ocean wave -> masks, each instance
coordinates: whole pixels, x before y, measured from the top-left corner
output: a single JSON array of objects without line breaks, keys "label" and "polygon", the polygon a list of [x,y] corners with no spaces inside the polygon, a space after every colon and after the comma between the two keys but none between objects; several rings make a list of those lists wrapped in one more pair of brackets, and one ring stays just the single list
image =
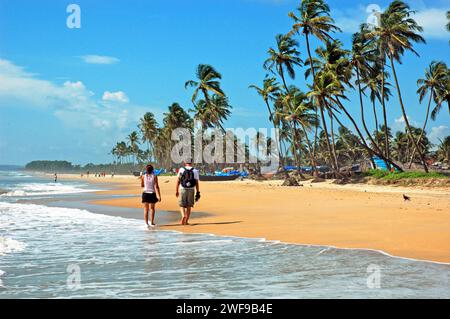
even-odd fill
[{"label": "ocean wave", "polygon": [[0,197],[14,197],[33,196],[54,195],[71,194],[76,193],[93,192],[89,189],[81,188],[86,185],[70,185],[58,183],[22,183],[17,185],[16,185],[15,189],[5,193],[1,194]]},{"label": "ocean wave", "polygon": [[[23,251],[25,248],[26,244],[16,240],[10,238],[4,237],[0,237],[0,256],[2,256],[10,253]],[[1,277],[2,273],[0,270],[0,275]]]}]

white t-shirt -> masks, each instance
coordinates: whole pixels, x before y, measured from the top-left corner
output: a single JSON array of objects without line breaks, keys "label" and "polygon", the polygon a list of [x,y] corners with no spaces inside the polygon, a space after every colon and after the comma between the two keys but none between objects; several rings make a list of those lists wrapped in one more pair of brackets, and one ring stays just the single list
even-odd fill
[{"label": "white t-shirt", "polygon": [[[188,169],[192,169],[194,174],[194,178],[197,180],[199,180],[199,171],[196,169],[192,167],[183,167],[185,168],[180,168],[178,172],[177,177],[180,178],[185,170]],[[184,189],[186,187],[183,187],[180,183],[180,187]],[[195,188],[195,186],[193,187],[188,188],[186,189],[191,189]]]}]

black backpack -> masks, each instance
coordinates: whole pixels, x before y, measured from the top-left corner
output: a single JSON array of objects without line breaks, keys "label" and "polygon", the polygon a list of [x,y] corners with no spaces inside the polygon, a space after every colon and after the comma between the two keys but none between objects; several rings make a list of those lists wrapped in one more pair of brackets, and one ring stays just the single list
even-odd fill
[{"label": "black backpack", "polygon": [[195,187],[197,182],[194,175],[194,169],[184,169],[180,179],[180,182],[184,189],[185,188],[191,188]]}]

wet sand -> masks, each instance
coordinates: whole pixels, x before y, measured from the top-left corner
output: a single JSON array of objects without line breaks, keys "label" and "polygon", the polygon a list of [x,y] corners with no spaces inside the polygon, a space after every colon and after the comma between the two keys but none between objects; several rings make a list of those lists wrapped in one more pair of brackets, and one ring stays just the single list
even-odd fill
[{"label": "wet sand", "polygon": [[[355,185],[336,185],[329,183],[303,183],[303,187],[288,188],[280,186],[280,181],[257,182],[244,180],[229,182],[201,182],[200,187],[202,198],[196,205],[189,226],[180,226],[175,223],[161,223],[157,226],[161,229],[174,230],[190,233],[207,233],[243,237],[263,238],[290,243],[333,246],[341,248],[363,248],[379,250],[395,256],[424,260],[450,263],[450,188],[407,188],[361,184]],[[95,200],[92,204],[118,207],[141,208],[139,180],[135,177],[119,176],[112,178],[108,176],[104,178],[89,177],[82,180],[97,183],[106,183],[113,190],[98,192],[103,196],[112,196],[108,199]],[[166,211],[160,214],[177,214],[178,210],[177,200],[175,196],[175,177],[159,177],[163,201],[157,205],[157,210]],[[81,179],[75,175],[60,175],[60,178]],[[402,194],[406,194],[411,197],[411,201],[405,203]],[[113,198],[113,195],[129,195],[129,197]],[[158,211],[156,220],[158,224]]]}]

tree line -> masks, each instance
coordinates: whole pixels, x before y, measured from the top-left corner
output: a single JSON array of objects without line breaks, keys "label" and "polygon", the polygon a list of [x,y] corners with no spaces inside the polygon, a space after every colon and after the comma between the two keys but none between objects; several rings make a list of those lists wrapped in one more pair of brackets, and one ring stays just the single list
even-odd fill
[{"label": "tree line", "polygon": [[[403,57],[409,53],[419,56],[415,48],[416,43],[427,43],[421,34],[423,29],[413,18],[413,12],[404,1],[394,1],[378,16],[378,25],[363,24],[352,37],[351,46],[347,49],[342,42],[334,37],[341,32],[330,13],[330,9],[325,0],[302,0],[297,10],[287,14],[293,23],[290,32],[276,36],[274,46],[268,49],[266,61],[261,66],[268,72],[261,85],[250,85],[260,96],[271,123],[280,133],[279,146],[280,171],[286,165],[311,166],[315,175],[318,165],[326,165],[338,176],[343,166],[360,161],[371,161],[375,156],[382,159],[389,169],[394,168],[401,171],[419,163],[424,171],[428,173],[430,160],[449,161],[449,137],[444,138],[434,151],[426,132],[430,120],[450,114],[450,72],[445,61],[431,61],[421,78],[417,79],[417,97],[425,112],[423,123],[420,127],[414,127],[411,123],[404,100],[404,93],[398,75],[398,69]],[[194,120],[200,121],[203,127],[219,129],[225,133],[223,125],[232,113],[228,98],[221,88],[222,75],[211,65],[201,64],[197,67],[196,78],[186,82],[185,87],[192,90],[192,108],[187,111],[177,103],[170,105],[161,125],[157,122],[153,113],[147,112],[140,121],[137,130],[130,133],[125,141],[118,142],[111,152],[118,163],[137,163],[150,161],[164,167],[171,167],[170,152],[172,147],[171,132],[178,127],[193,129]],[[388,114],[394,106],[394,99],[403,117],[406,130],[393,133],[389,125]],[[358,102],[350,101],[349,94],[356,91]],[[356,105],[360,114],[358,119],[351,113]],[[302,47],[306,53],[300,53],[300,42],[305,43]],[[298,72],[305,74],[297,81]],[[318,46],[312,47],[313,37]],[[352,126],[346,127],[343,119]],[[369,118],[374,125],[369,127]]]}]

